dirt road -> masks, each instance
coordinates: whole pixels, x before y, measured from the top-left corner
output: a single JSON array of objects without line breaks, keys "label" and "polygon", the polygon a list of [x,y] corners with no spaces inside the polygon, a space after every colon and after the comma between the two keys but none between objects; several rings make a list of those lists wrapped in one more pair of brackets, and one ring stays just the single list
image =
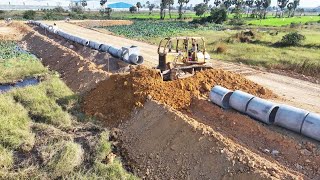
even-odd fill
[{"label": "dirt road", "polygon": [[[285,76],[253,69],[249,67],[244,66],[235,64],[227,63],[220,61],[213,61],[213,63],[216,67],[236,72],[245,75],[249,79],[266,87],[274,91],[281,98],[274,101],[276,101],[288,104],[315,112],[320,113],[320,85],[297,79]],[[155,67],[158,62],[157,50],[157,46],[152,45],[145,43],[137,41],[111,35],[92,30],[72,24],[61,21],[55,21],[58,27],[59,28],[69,33],[83,37],[91,40],[95,40],[100,42],[109,44],[118,47],[134,45],[139,46],[141,54],[142,54],[145,60],[145,66]],[[55,23],[46,21],[45,23],[50,24]]]}]

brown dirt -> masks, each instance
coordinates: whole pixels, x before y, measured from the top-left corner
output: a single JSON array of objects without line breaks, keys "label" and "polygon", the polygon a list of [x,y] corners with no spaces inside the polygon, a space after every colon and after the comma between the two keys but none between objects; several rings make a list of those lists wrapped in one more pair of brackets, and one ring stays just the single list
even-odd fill
[{"label": "brown dirt", "polygon": [[26,29],[25,28],[20,26],[20,23],[15,23],[7,24],[3,23],[5,24],[0,24],[0,40],[13,41],[20,40],[23,36],[26,31]]},{"label": "brown dirt", "polygon": [[[320,179],[320,148],[319,143],[291,132],[272,126],[268,126],[262,123],[255,121],[247,116],[241,114],[234,111],[225,111],[217,106],[214,105],[210,102],[203,100],[194,99],[190,108],[189,116],[195,118],[196,121],[203,123],[211,127],[215,131],[220,133],[225,137],[227,137],[236,142],[271,161],[278,161],[280,164],[305,175],[311,179]],[[270,153],[274,150],[280,152],[277,155]]]},{"label": "brown dirt", "polygon": [[134,22],[133,21],[127,20],[92,20],[88,21],[72,21],[69,23],[84,27],[91,28],[99,26],[109,26],[126,25],[130,25]]},{"label": "brown dirt", "polygon": [[252,179],[302,179],[302,175],[268,160],[227,138],[203,124],[198,122],[167,106],[162,105],[152,101],[147,101],[144,107],[137,112],[134,112],[134,117],[119,127],[118,133],[115,137],[119,140],[119,143],[126,152],[125,153],[130,163],[134,165],[134,171],[140,177],[147,179],[213,179]]},{"label": "brown dirt", "polygon": [[[73,91],[82,93],[87,91],[95,87],[98,82],[107,78],[108,78],[109,74],[100,68],[95,64],[89,60],[84,58],[78,54],[74,51],[69,49],[46,37],[36,32],[29,28],[27,34],[22,38],[21,43],[24,47],[32,53],[41,58],[43,64],[47,66],[52,70],[59,72],[61,76],[64,81]],[[25,24],[20,26],[25,27]]]},{"label": "brown dirt", "polygon": [[178,110],[185,110],[189,108],[192,98],[192,97],[207,96],[209,92],[214,85],[220,85],[233,90],[239,89],[252,94],[265,98],[271,98],[276,96],[271,91],[251,81],[244,78],[240,75],[222,70],[208,70],[197,73],[194,77],[173,81],[162,81],[159,72],[155,70],[149,69],[140,66],[135,69],[132,69],[130,73],[126,75],[112,75],[109,79],[98,84],[98,86],[84,97],[83,110],[90,115],[96,115],[104,120],[106,124],[112,127],[117,126],[122,120],[127,119],[134,107],[139,107],[143,106],[144,101],[149,97],[166,104]]}]

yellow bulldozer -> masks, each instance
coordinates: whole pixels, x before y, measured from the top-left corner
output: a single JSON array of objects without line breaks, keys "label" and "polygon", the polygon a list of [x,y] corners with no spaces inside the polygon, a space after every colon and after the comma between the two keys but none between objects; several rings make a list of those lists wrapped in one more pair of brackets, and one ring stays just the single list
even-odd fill
[{"label": "yellow bulldozer", "polygon": [[206,52],[205,41],[203,37],[169,37],[161,40],[158,47],[159,63],[157,69],[159,69],[164,80],[172,80],[185,78],[193,76],[195,72],[207,69],[211,69],[212,65],[209,63],[210,59],[210,55]]}]

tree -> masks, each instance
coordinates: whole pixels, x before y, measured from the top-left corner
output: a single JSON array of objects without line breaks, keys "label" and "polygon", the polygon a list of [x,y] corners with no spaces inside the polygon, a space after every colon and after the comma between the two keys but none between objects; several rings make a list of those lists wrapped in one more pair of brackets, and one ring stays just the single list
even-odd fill
[{"label": "tree", "polygon": [[103,6],[106,4],[107,0],[100,0],[100,5]]},{"label": "tree", "polygon": [[138,12],[139,10],[142,6],[140,2],[137,2],[136,7],[138,8]]},{"label": "tree", "polygon": [[210,0],[203,0],[206,5],[207,3],[207,6]]},{"label": "tree", "polygon": [[245,4],[248,8],[248,9],[247,18],[250,11],[253,6],[254,2],[254,0],[246,0],[245,3]]},{"label": "tree", "polygon": [[286,7],[289,1],[290,0],[278,0],[278,7],[279,7],[281,11],[279,17],[283,17],[284,8]]},{"label": "tree", "polygon": [[82,0],[81,2],[81,6],[85,9],[85,8],[87,5],[87,1],[86,0]]},{"label": "tree", "polygon": [[182,13],[183,5],[186,4],[186,6],[189,2],[189,0],[178,0],[179,7],[178,11],[179,13],[179,19],[182,19]]},{"label": "tree", "polygon": [[266,19],[267,10],[268,8],[271,4],[271,0],[263,0],[262,5],[264,9],[263,16],[264,19]]},{"label": "tree", "polygon": [[294,16],[295,13],[297,8],[300,4],[300,0],[295,0],[293,1],[294,7],[293,8],[293,12],[292,16]]},{"label": "tree", "polygon": [[168,1],[169,0],[161,0],[160,7],[160,18],[162,21],[165,17],[165,8],[167,7]]},{"label": "tree", "polygon": [[215,0],[214,3],[217,8],[222,2],[221,0]]},{"label": "tree", "polygon": [[131,6],[129,9],[130,13],[138,12],[137,11],[137,7],[135,6]]},{"label": "tree", "polygon": [[287,4],[287,7],[289,12],[288,13],[288,17],[289,17],[293,16],[290,14],[293,14],[294,4],[295,3],[291,2]]},{"label": "tree", "polygon": [[262,18],[262,14],[261,9],[263,2],[263,0],[257,0],[253,3],[255,3],[256,9],[256,17],[258,17],[258,14],[260,19]]},{"label": "tree", "polygon": [[207,21],[211,23],[221,24],[225,21],[227,20],[227,11],[223,8],[213,8],[215,9],[211,9],[210,15],[211,16],[207,17]]},{"label": "tree", "polygon": [[232,6],[232,1],[230,0],[224,0],[223,3],[223,4],[227,11],[228,13],[228,9]]},{"label": "tree", "polygon": [[149,10],[149,14],[150,16],[155,6],[154,4],[150,4],[148,6]]},{"label": "tree", "polygon": [[195,13],[196,11],[196,15],[201,17],[208,9],[208,5],[205,3],[199,3],[201,4],[197,4],[194,8]]},{"label": "tree", "polygon": [[171,20],[172,17],[171,14],[172,5],[174,5],[174,0],[168,0],[169,16]]}]

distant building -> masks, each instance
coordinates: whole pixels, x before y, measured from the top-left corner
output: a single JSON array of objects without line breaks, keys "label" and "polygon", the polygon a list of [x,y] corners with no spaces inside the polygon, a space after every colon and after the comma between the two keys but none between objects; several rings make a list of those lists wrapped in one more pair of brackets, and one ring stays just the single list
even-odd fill
[{"label": "distant building", "polygon": [[109,8],[116,9],[127,9],[133,6],[134,5],[122,2],[119,2],[115,3],[109,4],[107,5]]}]

